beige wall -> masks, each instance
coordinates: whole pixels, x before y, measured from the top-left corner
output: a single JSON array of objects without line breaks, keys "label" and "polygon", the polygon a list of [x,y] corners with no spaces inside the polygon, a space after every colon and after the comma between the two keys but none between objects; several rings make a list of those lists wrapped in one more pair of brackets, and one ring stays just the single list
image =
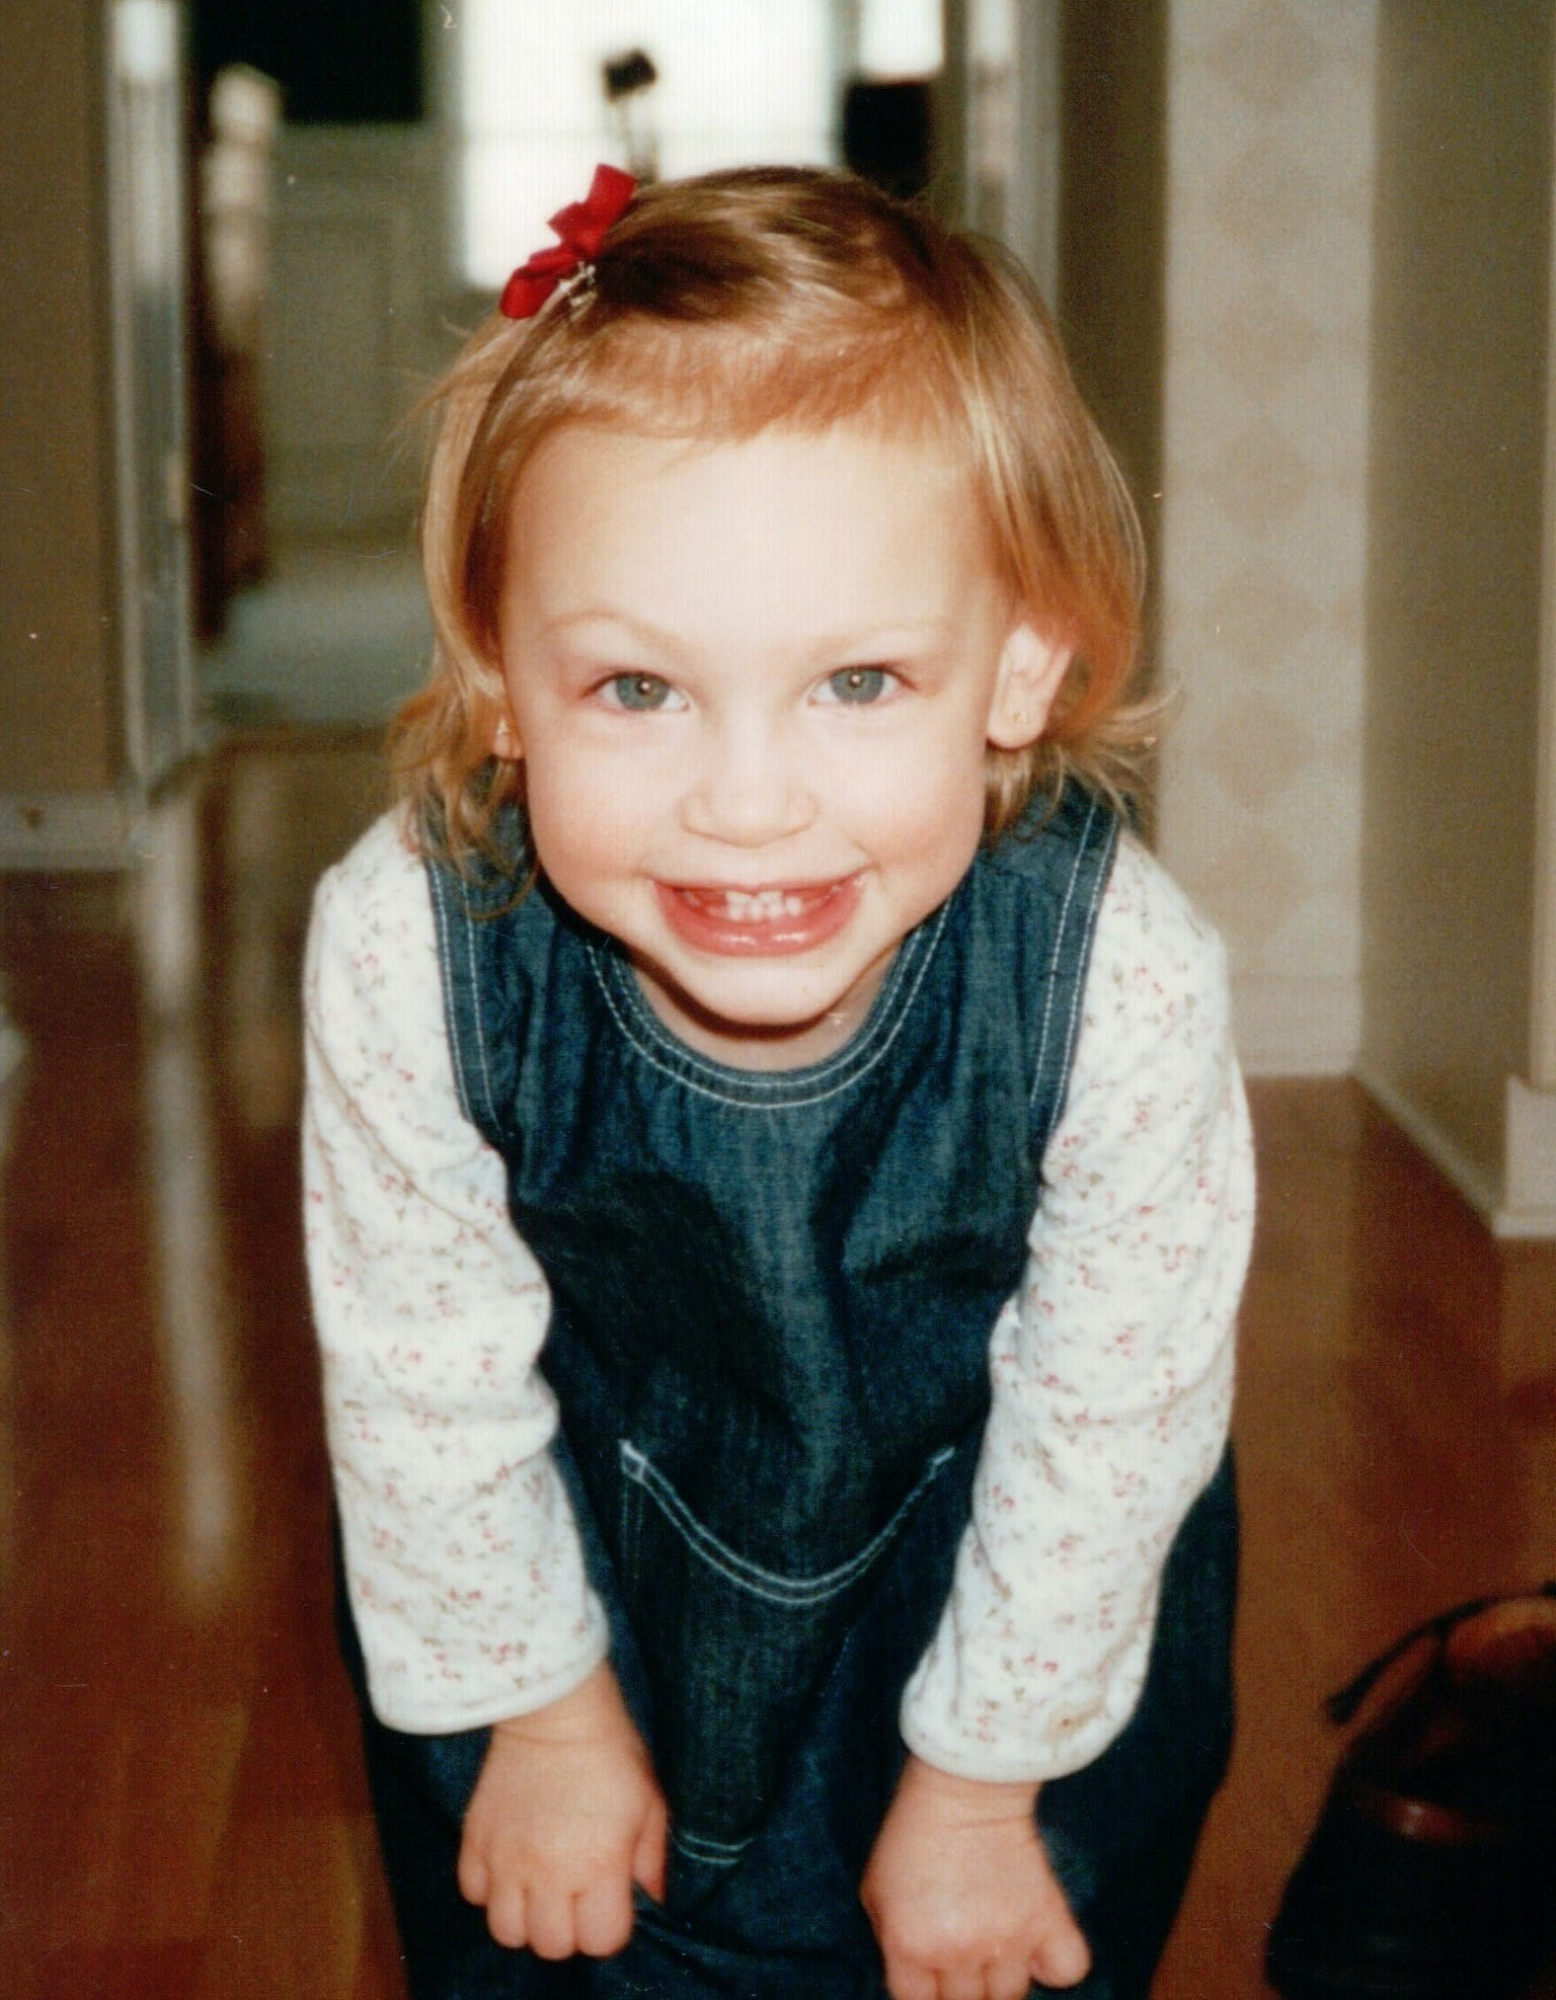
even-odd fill
[{"label": "beige wall", "polygon": [[0,46],[0,295],[0,397],[0,794],[91,793],[112,788],[119,768],[118,667],[114,604],[104,153],[102,18],[100,0],[50,0],[49,6],[8,9]]},{"label": "beige wall", "polygon": [[1553,21],[1547,0],[1419,0],[1384,7],[1380,43],[1369,636],[1363,1072],[1397,1110],[1437,1135],[1467,1179],[1495,1190],[1503,1183],[1507,1077],[1528,1072],[1550,238]]},{"label": "beige wall", "polygon": [[1166,679],[1182,691],[1182,709],[1163,750],[1160,813],[1162,853],[1229,941],[1241,1047],[1251,1070],[1332,1073],[1349,1070],[1360,1042],[1362,955],[1360,908],[1368,368],[1376,6],[1369,0],[1172,0],[1169,43],[1162,655]]},{"label": "beige wall", "polygon": [[1161,658],[1184,704],[1163,756],[1159,827],[1164,855],[1229,941],[1241,1045],[1252,1071],[1356,1072],[1502,1231],[1556,1234],[1556,1102],[1530,1044],[1541,1007],[1534,939],[1543,675],[1547,787],[1556,781],[1556,576],[1542,579],[1551,512],[1547,500],[1554,20],[1547,0],[1170,0],[1168,37]]}]

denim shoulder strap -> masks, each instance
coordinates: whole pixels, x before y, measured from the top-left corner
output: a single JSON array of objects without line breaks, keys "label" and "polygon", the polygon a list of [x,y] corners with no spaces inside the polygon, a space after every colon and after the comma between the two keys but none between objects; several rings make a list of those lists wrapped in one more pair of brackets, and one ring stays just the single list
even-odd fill
[{"label": "denim shoulder strap", "polygon": [[1115,811],[1099,795],[1071,782],[1056,801],[1039,799],[988,859],[996,876],[1016,879],[1046,907],[1046,956],[1030,998],[1030,1128],[1034,1145],[1040,1152],[1062,1112],[1080,1022],[1096,920],[1118,842],[1119,822]]},{"label": "denim shoulder strap", "polygon": [[427,864],[453,1070],[463,1112],[488,1141],[505,1152],[513,1140],[520,1099],[522,1066],[539,996],[545,992],[555,951],[556,920],[549,898],[528,883],[523,871],[510,874],[489,863],[475,862],[460,870],[433,858]]}]

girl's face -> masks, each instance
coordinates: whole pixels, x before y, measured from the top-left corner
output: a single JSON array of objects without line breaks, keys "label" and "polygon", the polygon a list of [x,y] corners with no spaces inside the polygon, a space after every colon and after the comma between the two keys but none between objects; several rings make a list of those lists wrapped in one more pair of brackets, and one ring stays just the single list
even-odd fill
[{"label": "girl's face", "polygon": [[969,478],[935,447],[884,440],[845,426],[818,435],[774,429],[747,441],[706,446],[572,427],[553,435],[523,472],[510,519],[498,634],[509,709],[493,744],[498,756],[523,758],[531,838],[543,872],[573,910],[624,944],[654,1012],[693,1047],[734,1066],[776,1068],[816,1061],[843,1044],[863,1017],[900,940],[950,894],[972,861],[983,830],[985,745],[1016,749],[1039,736],[1068,657],[1021,619],[996,573]]}]

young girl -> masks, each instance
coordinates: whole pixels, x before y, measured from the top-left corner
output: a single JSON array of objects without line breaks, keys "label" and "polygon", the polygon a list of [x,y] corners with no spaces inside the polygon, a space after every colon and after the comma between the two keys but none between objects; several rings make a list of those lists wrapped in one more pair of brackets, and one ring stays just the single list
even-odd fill
[{"label": "young girl", "polygon": [[414,1994],[1014,2000],[1036,1983],[1108,2000],[1145,1996],[1227,1748],[1235,1526],[1225,1452],[1233,1320],[1250,1230],[1250,1156],[1219,949],[1114,809],[1147,723],[1123,702],[1137,632],[1136,530],[1115,469],[1077,398],[1040,305],[1001,259],[844,176],[763,169],[641,191],[604,169],[467,347],[444,386],[423,527],[437,661],[396,734],[409,795],[321,885],[310,948],[307,1155],[311,1258],[369,1772]]}]

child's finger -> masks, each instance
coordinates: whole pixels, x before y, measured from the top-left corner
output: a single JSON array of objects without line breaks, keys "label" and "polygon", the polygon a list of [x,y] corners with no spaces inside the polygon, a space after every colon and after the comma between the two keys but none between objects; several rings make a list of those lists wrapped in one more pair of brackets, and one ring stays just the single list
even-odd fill
[{"label": "child's finger", "polygon": [[[571,1957],[578,1948],[575,1923],[575,1903],[573,1895],[567,1891],[538,1892],[532,1889],[526,1900],[523,1943],[538,1957],[549,1960],[559,1960]],[[488,1920],[494,1936],[498,1935],[492,1922],[493,1908],[488,1908]],[[508,1942],[506,1938],[498,1937],[498,1942]]]},{"label": "child's finger", "polygon": [[462,1896],[469,1902],[477,1906],[484,1906],[490,1893],[491,1881],[485,1857],[466,1840],[462,1845],[457,1867],[457,1882]]},{"label": "child's finger", "polygon": [[1062,1914],[1053,1924],[1041,1944],[1032,1954],[1030,1966],[1033,1977],[1046,1985],[1061,1988],[1077,1985],[1090,1970],[1090,1952],[1083,1935],[1066,1908],[1062,1906]]},{"label": "child's finger", "polygon": [[576,1899],[573,1915],[576,1951],[592,1957],[610,1956],[622,1949],[630,1939],[633,1923],[633,1912],[629,1882],[625,1878],[607,1877],[593,1884]]},{"label": "child's finger", "polygon": [[941,2000],[940,1982],[933,1971],[915,1961],[888,1956],[885,1965],[885,1983],[892,2000]]},{"label": "child's finger", "polygon": [[634,1850],[632,1872],[633,1879],[657,1902],[663,1902],[665,1891],[667,1829],[666,1809],[662,1799],[656,1799],[646,1816]]},{"label": "child's finger", "polygon": [[938,1987],[939,2000],[991,2000],[989,1975],[985,1967],[980,1964],[966,1968],[941,1968]]},{"label": "child's finger", "polygon": [[528,1900],[522,1884],[499,1884],[487,1895],[475,1900],[485,1902],[487,1926],[492,1937],[499,1944],[515,1950],[529,1942],[527,1915]]},{"label": "child's finger", "polygon": [[986,1984],[986,2000],[1027,2000],[1033,1975],[1030,1967],[1018,1959],[1007,1958],[1000,1959],[989,1971]]}]

